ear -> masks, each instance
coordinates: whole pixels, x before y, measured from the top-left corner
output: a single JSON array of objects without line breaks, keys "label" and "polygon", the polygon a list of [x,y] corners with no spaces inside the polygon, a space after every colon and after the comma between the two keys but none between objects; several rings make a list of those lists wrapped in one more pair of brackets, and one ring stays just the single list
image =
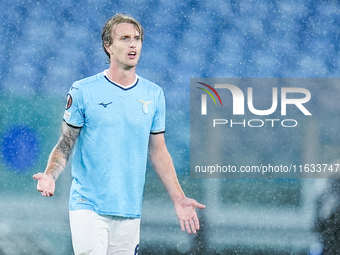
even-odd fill
[{"label": "ear", "polygon": [[107,41],[106,43],[105,41],[104,46],[107,52],[111,55],[112,53],[112,49],[111,51],[110,45]]}]

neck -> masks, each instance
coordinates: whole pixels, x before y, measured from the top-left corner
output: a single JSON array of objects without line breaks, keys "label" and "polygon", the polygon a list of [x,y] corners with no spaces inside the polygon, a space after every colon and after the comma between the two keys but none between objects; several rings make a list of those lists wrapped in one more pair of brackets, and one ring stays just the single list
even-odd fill
[{"label": "neck", "polygon": [[136,67],[133,67],[129,69],[117,68],[115,67],[111,64],[108,70],[107,69],[107,74],[109,79],[120,84],[124,86],[126,86],[130,85],[135,81],[136,77],[135,71]]}]

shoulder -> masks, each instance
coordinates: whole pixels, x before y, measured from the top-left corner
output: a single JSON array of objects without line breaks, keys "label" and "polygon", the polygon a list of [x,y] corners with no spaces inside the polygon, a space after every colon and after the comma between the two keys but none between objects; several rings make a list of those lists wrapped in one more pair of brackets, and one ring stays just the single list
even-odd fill
[{"label": "shoulder", "polygon": [[104,77],[104,73],[102,72],[95,75],[79,80],[73,83],[72,87],[75,88],[79,89],[83,89],[96,83],[102,82],[105,78]]},{"label": "shoulder", "polygon": [[138,76],[139,81],[141,84],[142,85],[146,87],[150,90],[154,91],[155,93],[159,93],[164,94],[163,89],[158,85],[140,76]]}]

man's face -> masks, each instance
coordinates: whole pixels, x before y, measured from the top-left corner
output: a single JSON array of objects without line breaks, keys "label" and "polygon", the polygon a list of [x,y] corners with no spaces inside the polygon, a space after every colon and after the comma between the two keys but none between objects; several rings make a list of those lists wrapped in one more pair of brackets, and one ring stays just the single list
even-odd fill
[{"label": "man's face", "polygon": [[114,27],[114,30],[112,34],[113,39],[113,43],[108,48],[110,55],[111,63],[116,64],[126,69],[130,69],[138,64],[138,59],[139,61],[142,46],[141,37],[139,33],[136,29],[134,25],[127,23],[121,23]]}]

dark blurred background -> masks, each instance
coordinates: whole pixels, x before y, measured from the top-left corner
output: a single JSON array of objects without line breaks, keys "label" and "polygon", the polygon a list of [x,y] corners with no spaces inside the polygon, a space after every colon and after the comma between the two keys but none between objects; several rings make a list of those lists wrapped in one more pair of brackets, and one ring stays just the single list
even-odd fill
[{"label": "dark blurred background", "polygon": [[[340,65],[339,46],[340,4],[336,1],[247,1],[180,1],[146,0],[104,1],[92,0],[38,1],[0,0],[1,13],[0,20],[0,173],[0,254],[72,254],[68,215],[68,196],[71,179],[68,167],[59,179],[55,196],[49,199],[41,197],[35,189],[36,184],[32,177],[34,173],[43,171],[49,154],[58,139],[61,126],[66,94],[74,81],[100,72],[107,68],[106,56],[101,47],[100,31],[107,19],[119,12],[131,14],[145,27],[145,36],[141,59],[137,71],[139,75],[158,84],[164,89],[167,100],[167,126],[166,137],[169,150],[173,157],[180,181],[186,194],[207,205],[207,209],[199,213],[203,229],[194,237],[181,232],[171,202],[152,170],[148,168],[143,211],[141,234],[141,254],[322,254],[322,248],[331,240],[339,242],[335,236],[337,228],[324,234],[330,217],[336,222],[337,205],[334,184],[327,179],[213,179],[209,180],[193,179],[189,178],[189,161],[190,127],[189,96],[190,78],[244,77],[301,78],[338,78]],[[340,107],[338,101],[339,85],[335,84],[328,89],[320,88],[320,98],[328,92],[323,101],[330,111],[322,121],[334,127],[331,135],[323,132],[322,125],[311,130],[309,136],[317,138],[322,133],[322,139],[296,138],[300,149],[293,156],[303,158],[310,147],[326,147],[326,159],[330,162],[337,160],[340,143],[338,132]]]}]

